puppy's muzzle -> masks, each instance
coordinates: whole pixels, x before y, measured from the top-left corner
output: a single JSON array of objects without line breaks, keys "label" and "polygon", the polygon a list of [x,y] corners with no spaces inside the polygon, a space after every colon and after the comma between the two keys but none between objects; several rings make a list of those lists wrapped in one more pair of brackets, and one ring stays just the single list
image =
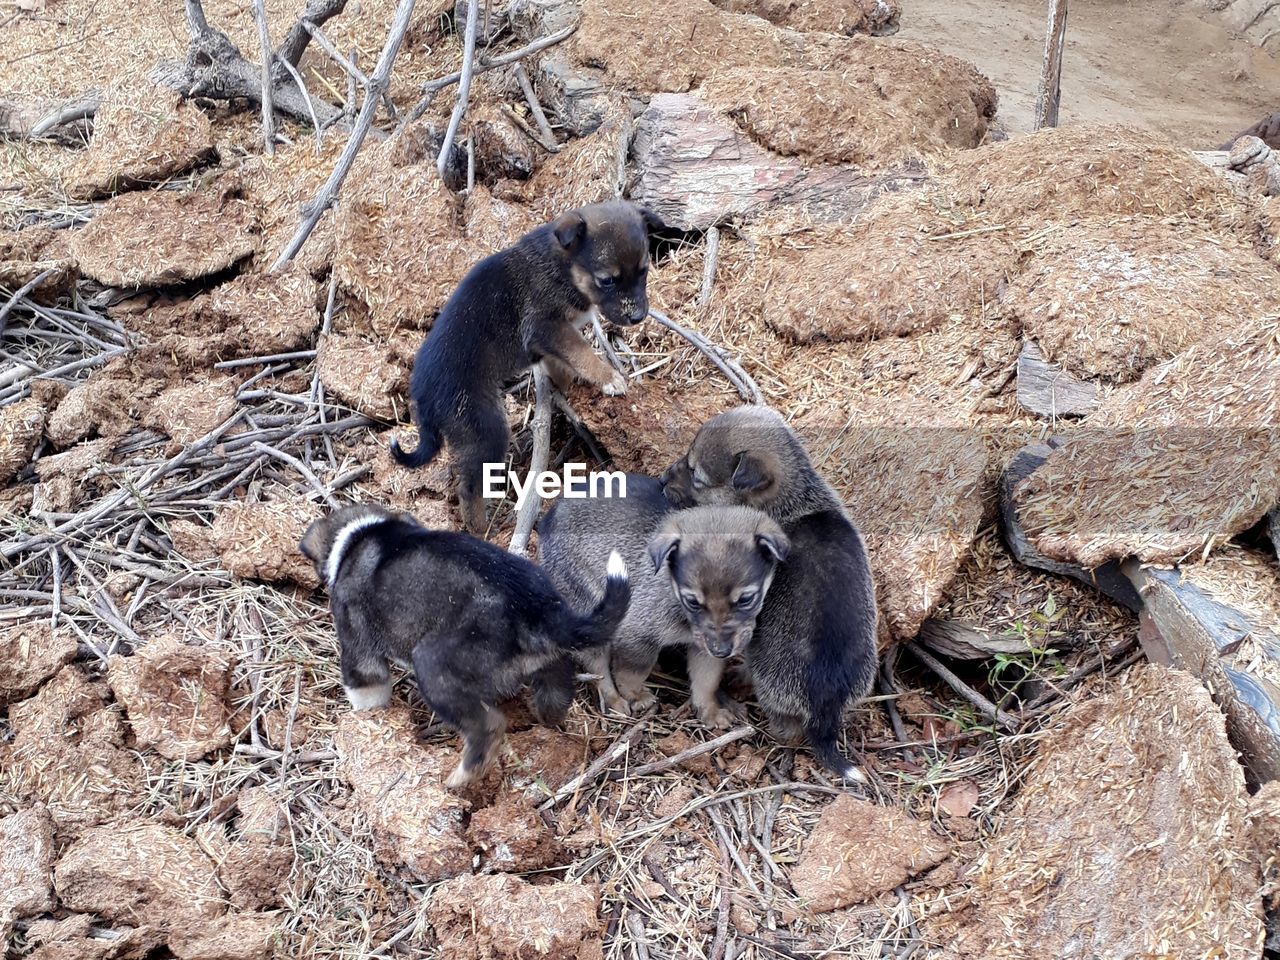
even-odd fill
[{"label": "puppy's muzzle", "polygon": [[739,653],[749,643],[751,636],[751,631],[740,631],[730,628],[711,633],[703,634],[700,639],[705,649],[713,656],[720,659],[726,659]]}]

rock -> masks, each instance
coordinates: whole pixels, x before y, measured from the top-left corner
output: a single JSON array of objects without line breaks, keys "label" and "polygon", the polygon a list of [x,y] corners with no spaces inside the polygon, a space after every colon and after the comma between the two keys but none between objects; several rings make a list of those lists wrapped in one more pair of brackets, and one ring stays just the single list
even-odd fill
[{"label": "rock", "polygon": [[43,434],[47,417],[47,407],[36,398],[28,398],[0,409],[0,485],[6,484],[30,462],[31,457]]},{"label": "rock", "polygon": [[533,801],[519,797],[500,796],[496,803],[473,812],[467,830],[467,836],[471,843],[480,850],[481,867],[488,871],[520,873],[545,869],[559,864],[563,852],[555,834],[538,815]]},{"label": "rock", "polygon": [[415,725],[407,708],[393,707],[386,710],[347,712],[339,719],[334,741],[339,757],[339,775],[352,787],[356,801],[373,828],[376,856],[389,871],[405,870],[418,881],[430,883],[470,872],[473,852],[464,835],[464,820],[470,804],[446,790],[443,782],[461,757],[454,749],[427,746],[418,743]]},{"label": "rock", "polygon": [[534,886],[509,875],[460,877],[437,887],[427,908],[427,917],[436,934],[443,955],[455,960],[597,960],[603,956],[600,939],[602,926],[599,916],[599,890],[596,884],[577,882]]},{"label": "rock", "polygon": [[1250,188],[1265,196],[1280,196],[1280,156],[1267,144],[1256,136],[1241,136],[1231,147],[1227,162],[1228,167],[1244,175]]},{"label": "rock", "polygon": [[1239,547],[1231,547],[1203,562],[1170,569],[1129,561],[1123,569],[1143,598],[1139,637],[1148,659],[1187,671],[1203,680],[1226,715],[1228,731],[1253,783],[1280,779],[1280,576],[1271,560]]},{"label": "rock", "polygon": [[1241,770],[1225,734],[1223,716],[1202,685],[1187,673],[1149,664],[1089,685],[1043,738],[1009,812],[968,877],[969,889],[944,893],[954,911],[932,914],[920,935],[944,946],[939,957],[1009,960],[1038,957],[1257,956],[1262,933],[1259,893],[1261,875],[1246,825],[1247,795]]},{"label": "rock", "polygon": [[1249,128],[1233,137],[1219,147],[1223,151],[1230,151],[1239,139],[1249,137],[1253,137],[1260,140],[1273,150],[1280,150],[1280,110],[1265,117]]},{"label": "rock", "polygon": [[212,527],[212,540],[219,553],[223,567],[235,577],[264,581],[292,583],[307,589],[316,589],[321,585],[314,566],[300,551],[299,544],[309,524],[319,517],[320,510],[310,502],[294,500],[287,502],[253,503],[233,503],[222,508],[217,514]]},{"label": "rock", "polygon": [[983,660],[999,654],[1016,656],[1029,654],[1031,650],[1026,638],[1014,633],[1000,635],[969,623],[953,620],[930,617],[921,626],[917,641],[934,652],[952,659],[965,660]]},{"label": "rock", "polygon": [[123,728],[118,711],[106,705],[105,685],[90,684],[81,671],[69,664],[42,687],[33,698],[9,706],[9,723],[15,735],[11,743],[0,746],[0,781],[5,791],[26,802],[46,804],[60,839],[76,835],[85,828],[130,810],[139,802],[143,776],[135,755],[123,747]]},{"label": "rock", "polygon": [[632,153],[637,172],[632,196],[658,213],[669,225],[684,230],[702,230],[735,217],[755,215],[775,206],[788,206],[825,219],[848,220],[878,194],[919,181],[919,174],[869,175],[855,169],[814,164],[768,152],[696,94],[656,94],[636,122]]},{"label": "rock", "polygon": [[356,411],[378,419],[394,421],[407,415],[408,368],[398,362],[387,346],[366,341],[356,336],[330,333],[322,335],[317,354],[317,370],[324,389]]},{"label": "rock", "polygon": [[9,627],[0,633],[0,663],[4,663],[4,669],[0,671],[0,708],[33,695],[44,682],[53,676],[76,656],[77,646],[76,636],[64,627],[53,628],[47,623],[27,623]]},{"label": "rock", "polygon": [[169,934],[167,941],[168,947],[179,960],[268,960],[273,956],[281,921],[278,917],[251,913],[247,914],[231,914],[176,929]]},{"label": "rock", "polygon": [[1142,601],[1117,561],[1110,561],[1090,571],[1079,565],[1053,559],[1041,553],[1028,538],[1019,518],[1015,495],[1019,485],[1047,461],[1057,447],[1051,444],[1034,443],[1022,448],[1011,460],[1002,475],[1000,483],[1000,514],[1004,538],[1012,553],[1021,563],[1034,568],[1073,578],[1098,589],[1117,602],[1134,611],[1141,610]]},{"label": "rock", "polygon": [[195,647],[182,643],[176,636],[166,635],[149,641],[131,656],[111,656],[107,679],[119,703],[123,704],[139,747],[153,747],[166,759],[193,761],[231,744],[229,696],[233,662],[227,653],[211,645]]},{"label": "rock", "polygon": [[89,829],[65,851],[55,867],[54,882],[59,900],[69,909],[95,913],[108,920],[180,930],[187,925],[198,925],[225,912],[215,877],[215,866],[194,841],[172,828],[153,823],[107,825]]},{"label": "rock", "polygon": [[821,913],[868,900],[939,864],[949,853],[952,845],[934,833],[927,823],[917,821],[903,812],[844,795],[826,807],[790,872],[791,885],[813,913]]},{"label": "rock", "polygon": [[86,150],[79,156],[67,175],[65,189],[70,197],[83,200],[95,199],[128,189],[158,185],[193,168],[213,156],[214,146],[210,121],[199,107],[174,93],[147,82],[132,90],[115,92],[105,97],[94,117],[93,135]]},{"label": "rock", "polygon": [[21,918],[52,911],[56,906],[53,891],[52,875],[54,856],[54,839],[52,819],[45,807],[37,805],[0,819],[0,917]]},{"label": "rock", "polygon": [[164,190],[126,194],[107,201],[87,225],[74,234],[70,251],[79,262],[82,272],[106,285],[126,288],[175,285],[221,272],[253,254],[257,248],[256,218],[252,208],[231,185],[216,185],[184,191]]},{"label": "rock", "polygon": [[1051,418],[1073,416],[1086,416],[1094,410],[1099,402],[1097,386],[1091,382],[1077,378],[1063,370],[1061,366],[1046,361],[1034,341],[1026,340],[1017,363],[1017,401],[1022,408],[1038,416]]}]

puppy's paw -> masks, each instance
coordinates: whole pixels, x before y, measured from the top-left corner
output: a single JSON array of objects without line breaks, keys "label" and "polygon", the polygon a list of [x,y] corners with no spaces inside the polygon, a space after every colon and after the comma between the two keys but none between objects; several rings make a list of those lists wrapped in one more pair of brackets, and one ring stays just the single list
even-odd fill
[{"label": "puppy's paw", "polygon": [[639,716],[657,703],[657,698],[652,692],[645,690],[644,692],[630,699],[629,704],[631,716]]},{"label": "puppy's paw", "polygon": [[631,705],[627,700],[620,696],[614,697],[602,697],[602,706],[605,713],[620,716],[627,717],[631,716]]},{"label": "puppy's paw", "polygon": [[458,765],[446,780],[446,788],[451,791],[457,791],[461,790],[473,782],[476,778],[476,771],[468,768],[464,763],[460,762]]},{"label": "puppy's paw", "polygon": [[714,730],[726,730],[736,725],[737,717],[734,711],[729,707],[717,704],[709,708],[705,708],[698,711],[698,715],[703,724]]},{"label": "puppy's paw", "polygon": [[607,396],[618,396],[625,395],[628,390],[628,380],[622,375],[615,372],[613,378],[607,383],[603,385],[602,392]]}]

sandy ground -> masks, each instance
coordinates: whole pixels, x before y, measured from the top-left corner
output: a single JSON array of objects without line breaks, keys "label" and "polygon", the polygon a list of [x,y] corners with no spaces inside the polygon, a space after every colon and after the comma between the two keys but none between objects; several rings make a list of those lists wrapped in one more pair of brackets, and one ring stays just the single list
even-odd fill
[{"label": "sandy ground", "polygon": [[[1061,121],[1112,121],[1142,126],[1169,135],[1193,149],[1214,149],[1226,138],[1280,108],[1280,62],[1250,42],[1231,33],[1215,15],[1188,3],[1171,3],[1167,0],[1073,0],[1069,8],[1063,71]],[[999,116],[1008,132],[1017,133],[1030,130],[1046,30],[1046,0],[1008,0],[999,4],[981,0],[902,0],[901,36],[921,41],[972,62],[995,83],[1000,95]]]}]

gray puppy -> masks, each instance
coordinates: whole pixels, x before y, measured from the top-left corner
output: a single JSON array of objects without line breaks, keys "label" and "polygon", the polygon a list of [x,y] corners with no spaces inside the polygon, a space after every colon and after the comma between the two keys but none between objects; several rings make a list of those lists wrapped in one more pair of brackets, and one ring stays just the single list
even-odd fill
[{"label": "gray puppy", "polygon": [[598,602],[600,581],[611,550],[616,550],[633,569],[651,563],[655,575],[634,577],[632,603],[609,646],[590,649],[577,654],[585,667],[599,676],[598,687],[604,707],[623,714],[639,712],[655,701],[646,683],[664,646],[686,646],[692,705],[702,721],[713,728],[726,728],[734,722],[732,707],[721,704],[718,691],[726,660],[750,649],[757,618],[779,563],[786,559],[790,544],[779,526],[759,511],[741,507],[714,507],[673,511],[656,479],[628,474],[626,498],[559,500],[539,525],[540,562],[561,593],[582,608]]},{"label": "gray puppy", "polygon": [[425,529],[410,516],[370,505],[348,506],[310,525],[299,548],[315,565],[328,589],[340,649],[343,685],[355,710],[386,706],[391,692],[390,664],[412,665],[421,696],[441,720],[463,733],[464,759],[447,781],[450,788],[460,787],[482,775],[496,755],[507,721],[495,704],[516,694],[527,681],[533,684],[535,713],[540,721],[554,726],[562,721],[573,696],[572,651],[608,643],[627,610],[630,594],[625,567],[616,553],[608,557],[597,602],[588,614],[575,613],[538,566],[477,538],[461,533]]},{"label": "gray puppy", "polygon": [[860,770],[840,754],[837,746],[845,704],[864,698],[873,684],[877,664],[875,595],[866,548],[836,494],[814,469],[805,448],[780,415],[765,406],[752,406],[733,409],[708,420],[698,432],[687,454],[663,474],[664,492],[673,505],[744,504],[761,509],[779,524],[791,541],[791,557],[779,570],[759,620],[747,660],[756,694],[779,739],[793,740],[803,732],[823,766],[844,777],[865,780]]}]

